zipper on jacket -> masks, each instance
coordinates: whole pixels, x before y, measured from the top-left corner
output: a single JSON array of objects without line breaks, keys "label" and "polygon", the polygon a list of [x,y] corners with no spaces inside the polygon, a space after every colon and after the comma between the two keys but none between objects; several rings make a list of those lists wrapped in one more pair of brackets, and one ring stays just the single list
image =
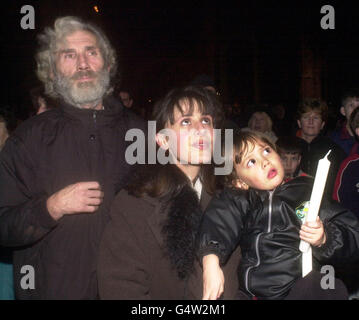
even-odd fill
[{"label": "zipper on jacket", "polygon": [[272,202],[274,190],[273,191],[269,191],[269,212],[268,223],[268,227],[267,231],[268,233],[271,232],[271,228],[272,214]]},{"label": "zipper on jacket", "polygon": [[[246,271],[245,276],[245,285],[246,289],[253,297],[255,296],[249,289],[249,271],[254,268],[259,266],[260,265],[259,246],[259,239],[262,234],[264,234],[264,232],[263,232],[259,234],[258,235],[255,242],[255,252],[256,250],[257,263],[253,266],[249,267]],[[267,232],[268,234],[271,230],[272,210],[272,206],[274,189],[273,191],[269,191],[269,199],[268,218],[268,225]]]}]

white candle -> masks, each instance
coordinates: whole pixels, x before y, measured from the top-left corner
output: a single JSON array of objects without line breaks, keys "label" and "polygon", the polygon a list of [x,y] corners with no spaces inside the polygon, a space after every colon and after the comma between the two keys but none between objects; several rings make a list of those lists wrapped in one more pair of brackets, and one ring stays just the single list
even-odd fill
[{"label": "white candle", "polygon": [[[305,222],[310,222],[315,221],[318,215],[319,210],[325,186],[330,165],[330,162],[327,158],[331,151],[330,149],[329,151],[323,159],[319,160],[312,191],[310,200],[309,209],[306,217]],[[303,269],[303,277],[312,270],[311,263],[311,250],[308,254],[309,247],[310,249],[310,244],[302,240],[301,240],[299,248],[303,255],[302,259],[303,263],[302,265]]]}]

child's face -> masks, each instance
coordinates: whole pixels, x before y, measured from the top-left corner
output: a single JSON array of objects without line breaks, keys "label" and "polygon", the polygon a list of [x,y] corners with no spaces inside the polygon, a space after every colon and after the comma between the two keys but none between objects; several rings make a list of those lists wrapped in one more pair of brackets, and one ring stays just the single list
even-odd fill
[{"label": "child's face", "polygon": [[301,158],[300,154],[296,153],[281,153],[281,160],[284,168],[285,176],[286,178],[293,177],[293,176],[297,169],[300,163],[301,159]]},{"label": "child's face", "polygon": [[349,121],[350,116],[354,109],[358,107],[359,105],[359,97],[353,97],[346,99],[345,104],[341,107],[340,111],[342,115],[346,117],[347,121]]},{"label": "child's face", "polygon": [[236,186],[243,189],[247,189],[250,187],[260,190],[272,190],[282,183],[284,178],[284,170],[279,155],[268,145],[261,141],[259,141],[254,145],[248,149],[247,153],[243,155],[242,160],[240,164],[235,164],[235,169],[238,179]]}]

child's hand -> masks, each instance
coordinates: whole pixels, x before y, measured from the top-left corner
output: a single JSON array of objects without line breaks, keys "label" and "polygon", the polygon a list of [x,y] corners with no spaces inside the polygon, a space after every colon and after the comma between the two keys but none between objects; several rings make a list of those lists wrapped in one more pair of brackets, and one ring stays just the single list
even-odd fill
[{"label": "child's hand", "polygon": [[219,265],[219,260],[217,256],[213,254],[211,254],[203,257],[203,300],[215,300],[220,297],[224,290],[224,277],[223,272]]},{"label": "child's hand", "polygon": [[306,223],[302,225],[300,232],[300,238],[305,241],[314,246],[319,246],[323,245],[326,241],[326,235],[325,237],[324,227],[322,222],[318,216],[315,222],[306,222]]}]

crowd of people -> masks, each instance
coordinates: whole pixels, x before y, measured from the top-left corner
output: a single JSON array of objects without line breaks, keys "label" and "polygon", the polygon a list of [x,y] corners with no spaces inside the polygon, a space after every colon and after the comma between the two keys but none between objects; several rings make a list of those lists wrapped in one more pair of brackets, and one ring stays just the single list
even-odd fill
[{"label": "crowd of people", "polygon": [[[43,85],[31,90],[32,105],[29,118],[10,131],[5,117],[0,117],[0,299],[176,299],[358,299],[359,282],[355,273],[359,260],[359,90],[351,89],[344,93],[338,110],[342,117],[335,128],[327,129],[328,109],[326,102],[320,99],[304,99],[299,102],[295,119],[289,117],[283,104],[252,106],[243,116],[239,106],[224,108],[212,78],[201,74],[184,86],[172,89],[156,102],[150,113],[139,106],[130,88],[122,86],[112,87],[117,70],[116,53],[105,35],[99,28],[76,17],[60,17],[39,36],[40,46],[36,56],[38,77]],[[312,223],[305,220],[305,210],[308,206],[318,163],[330,150],[329,159],[331,164],[318,219]],[[156,163],[132,163],[128,160],[129,132],[142,131],[145,142],[135,141],[137,156],[141,153],[149,154],[154,146]],[[313,247],[313,271],[302,278],[301,262],[302,254],[298,245],[302,239]],[[328,290],[322,287],[320,268],[324,265],[333,265],[336,271],[335,288]],[[219,152],[222,160],[233,165],[227,175],[214,174],[224,163],[217,163],[215,152]],[[148,132],[146,120],[156,121],[155,132]],[[226,129],[232,132],[229,153]],[[24,275],[23,266],[31,266],[30,273]],[[217,128],[222,132],[221,139],[215,133]]]}]

